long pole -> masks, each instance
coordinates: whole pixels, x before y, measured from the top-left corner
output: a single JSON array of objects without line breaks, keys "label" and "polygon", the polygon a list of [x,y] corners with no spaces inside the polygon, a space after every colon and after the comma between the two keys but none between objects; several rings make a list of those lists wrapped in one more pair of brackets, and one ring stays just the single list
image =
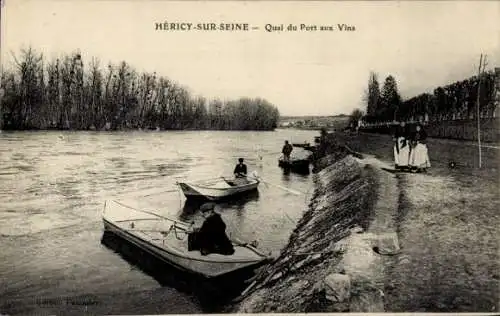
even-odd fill
[{"label": "long pole", "polygon": [[480,61],[478,69],[478,78],[477,99],[477,135],[478,141],[479,161],[479,168],[483,167],[482,166],[482,154],[481,150],[480,131],[480,97],[481,77],[481,73],[483,61],[483,56],[481,53],[480,60]]}]

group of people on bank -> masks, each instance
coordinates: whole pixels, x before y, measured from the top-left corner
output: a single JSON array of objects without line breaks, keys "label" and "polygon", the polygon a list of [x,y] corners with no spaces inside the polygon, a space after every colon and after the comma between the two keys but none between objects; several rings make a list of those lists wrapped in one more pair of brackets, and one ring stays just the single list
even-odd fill
[{"label": "group of people on bank", "polygon": [[410,130],[409,126],[406,125],[405,122],[401,122],[396,128],[393,133],[394,149],[394,158],[395,168],[399,170],[404,169],[416,172],[426,171],[431,166],[428,153],[428,149],[426,144],[427,134],[421,125],[417,124],[414,130]]}]

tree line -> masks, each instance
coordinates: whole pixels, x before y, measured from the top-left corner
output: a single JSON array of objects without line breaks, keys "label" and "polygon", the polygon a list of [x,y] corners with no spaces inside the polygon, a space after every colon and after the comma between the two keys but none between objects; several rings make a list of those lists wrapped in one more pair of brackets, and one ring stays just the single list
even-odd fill
[{"label": "tree line", "polygon": [[444,86],[437,87],[432,93],[423,93],[403,101],[399,93],[396,79],[391,75],[386,77],[381,90],[377,74],[373,72],[370,73],[365,99],[366,103],[366,113],[356,108],[351,115],[354,120],[361,118],[367,123],[378,123],[392,121],[417,121],[424,120],[437,121],[463,119],[471,119],[477,117],[477,105],[478,89],[480,85],[479,91],[480,117],[493,117],[496,108],[495,101],[495,84],[496,74],[492,71],[482,73],[480,78],[476,76]]},{"label": "tree line", "polygon": [[13,130],[42,129],[104,130],[139,129],[165,129],[264,130],[271,130],[277,127],[280,111],[266,99],[245,97],[234,100],[208,99],[202,96],[193,96],[187,88],[169,78],[146,72],[139,73],[125,61],[118,64],[108,63],[106,68],[102,69],[98,58],[92,58],[86,66],[78,50],[47,62],[43,55],[31,48],[21,50],[20,57],[13,56],[14,68],[2,72],[1,87],[4,91],[2,102],[0,127]]}]

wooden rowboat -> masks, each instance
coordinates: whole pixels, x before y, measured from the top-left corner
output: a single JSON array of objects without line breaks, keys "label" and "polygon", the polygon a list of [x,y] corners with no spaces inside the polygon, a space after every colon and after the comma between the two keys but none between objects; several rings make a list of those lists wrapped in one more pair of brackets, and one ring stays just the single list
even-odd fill
[{"label": "wooden rowboat", "polygon": [[237,195],[249,192],[257,189],[260,181],[254,178],[248,178],[248,183],[237,185],[232,185],[231,181],[220,178],[212,179],[194,183],[179,182],[178,184],[186,197],[187,198],[204,198],[212,201],[225,199]]},{"label": "wooden rowboat", "polygon": [[281,156],[278,161],[278,166],[286,170],[288,170],[299,173],[308,174],[310,173],[310,160],[308,159],[293,159],[293,158],[288,161],[284,160]]},{"label": "wooden rowboat", "polygon": [[231,255],[224,255],[212,253],[207,255],[202,255],[199,250],[188,251],[188,231],[190,224],[161,216],[145,210],[139,210],[117,201],[109,200],[105,202],[103,217],[104,229],[124,239],[161,260],[182,270],[209,278],[218,277],[226,274],[244,269],[255,267],[264,263],[270,258],[257,250],[256,248],[238,241],[233,241],[235,253]]},{"label": "wooden rowboat", "polygon": [[303,148],[310,147],[310,143],[304,142],[306,143],[292,143],[292,146],[295,147]]},{"label": "wooden rowboat", "polygon": [[307,142],[302,144],[300,143],[293,143],[292,146],[295,147],[301,148],[308,151],[314,151],[316,148],[316,146],[311,146],[309,142],[308,144]]}]

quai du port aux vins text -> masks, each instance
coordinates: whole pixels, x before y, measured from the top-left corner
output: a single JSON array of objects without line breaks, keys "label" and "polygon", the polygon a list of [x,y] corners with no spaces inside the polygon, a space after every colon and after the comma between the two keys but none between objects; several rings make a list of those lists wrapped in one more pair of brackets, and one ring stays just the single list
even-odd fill
[{"label": "quai du port aux vins text", "polygon": [[166,21],[164,22],[155,22],[154,25],[155,30],[160,31],[240,31],[263,30],[267,32],[285,32],[304,31],[308,32],[323,31],[356,31],[356,27],[352,24],[340,23],[328,25],[329,24],[321,25],[299,23],[301,24],[271,24],[269,23],[262,26],[253,26],[248,23],[201,23],[179,22],[170,22]]}]

